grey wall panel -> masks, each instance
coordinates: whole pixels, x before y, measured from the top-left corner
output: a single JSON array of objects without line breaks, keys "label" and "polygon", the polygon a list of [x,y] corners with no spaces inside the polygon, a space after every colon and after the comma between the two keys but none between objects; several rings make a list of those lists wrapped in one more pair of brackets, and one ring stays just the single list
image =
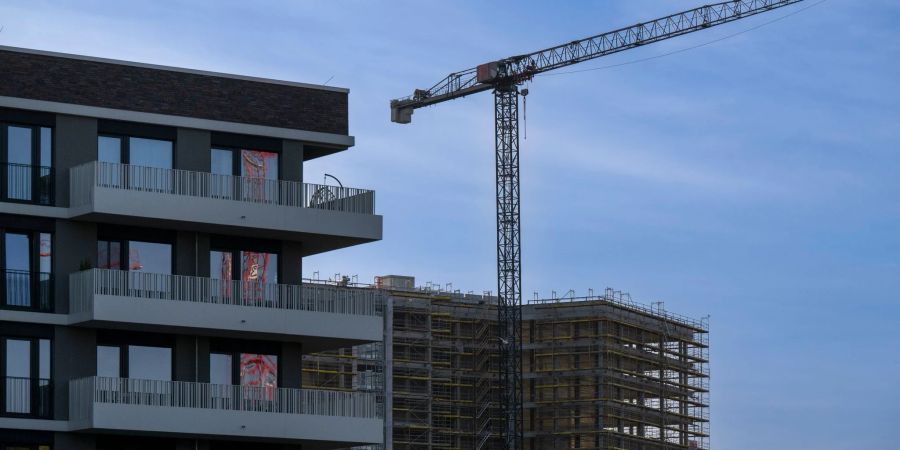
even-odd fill
[{"label": "grey wall panel", "polygon": [[283,180],[302,182],[303,178],[304,145],[300,142],[288,140],[284,140],[282,148],[281,159],[281,175]]},{"label": "grey wall panel", "polygon": [[78,222],[66,220],[57,220],[54,238],[55,253],[52,259],[52,267],[55,278],[55,312],[65,314],[69,312],[68,297],[68,286],[69,274],[79,271],[82,262],[87,261],[91,267],[96,267],[97,245],[97,232],[96,223]]},{"label": "grey wall panel", "polygon": [[56,122],[54,149],[54,159],[53,163],[55,172],[56,206],[69,206],[69,169],[88,162],[97,160],[97,119],[78,116],[58,115]]},{"label": "grey wall panel", "polygon": [[96,375],[96,331],[92,329],[57,326],[55,330],[55,338],[52,349],[53,356],[52,365],[52,377],[54,381],[54,418],[61,420],[68,419],[68,380]]},{"label": "grey wall panel", "polygon": [[201,172],[209,172],[211,167],[211,155],[210,151],[211,145],[211,135],[209,131],[184,128],[178,128],[175,146],[175,168],[185,170]]}]

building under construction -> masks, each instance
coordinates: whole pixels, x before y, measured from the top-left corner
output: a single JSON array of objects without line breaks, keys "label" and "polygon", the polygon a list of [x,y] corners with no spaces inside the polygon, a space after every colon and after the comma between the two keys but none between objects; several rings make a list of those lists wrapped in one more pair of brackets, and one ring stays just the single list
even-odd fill
[{"label": "building under construction", "polygon": [[[529,449],[612,449],[643,450],[708,449],[708,326],[705,320],[695,320],[666,312],[658,302],[651,308],[632,302],[628,295],[608,288],[602,295],[534,300],[523,307],[524,448]],[[497,352],[496,297],[445,291],[437,287],[415,288],[412,277],[389,276],[377,279],[374,288],[385,292],[385,343],[304,357],[304,387],[347,390],[373,390],[383,392],[387,419],[385,438],[386,449],[402,450],[453,449],[498,449],[498,429],[501,425],[495,396]]]}]

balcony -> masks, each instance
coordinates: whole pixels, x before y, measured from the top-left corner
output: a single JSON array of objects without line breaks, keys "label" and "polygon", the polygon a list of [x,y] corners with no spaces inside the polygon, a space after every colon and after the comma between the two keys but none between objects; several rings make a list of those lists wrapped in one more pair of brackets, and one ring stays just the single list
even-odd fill
[{"label": "balcony", "polygon": [[0,199],[5,202],[13,202],[43,205],[52,205],[54,197],[53,181],[54,173],[52,167],[36,166],[12,163],[0,163]]},{"label": "balcony", "polygon": [[98,162],[92,162],[70,169],[70,213],[73,218],[124,224],[174,228],[231,235],[264,235],[269,238],[302,241],[305,254],[313,254],[382,239],[382,217],[374,214],[374,192],[369,190],[256,178]]},{"label": "balcony", "polygon": [[253,386],[218,385],[203,383],[94,377],[69,381],[69,420],[72,431],[122,432],[203,438],[246,439],[263,442],[301,443],[304,449],[322,449],[381,443],[383,439],[383,415],[374,393],[326,391]]},{"label": "balcony", "polygon": [[92,269],[70,275],[70,323],[76,325],[109,328],[138,329],[148,331],[178,332],[227,337],[272,339],[303,343],[304,354],[383,340],[382,300],[379,293],[373,290],[309,284],[290,285],[100,269]]},{"label": "balcony", "polygon": [[52,419],[52,409],[53,387],[50,379],[14,377],[1,377],[3,389],[0,393],[0,405],[2,405],[0,416],[5,417]]},{"label": "balcony", "polygon": [[5,269],[5,275],[0,280],[3,286],[0,290],[2,297],[0,304],[0,309],[27,311],[52,312],[53,308],[52,299],[53,276],[48,273]]}]

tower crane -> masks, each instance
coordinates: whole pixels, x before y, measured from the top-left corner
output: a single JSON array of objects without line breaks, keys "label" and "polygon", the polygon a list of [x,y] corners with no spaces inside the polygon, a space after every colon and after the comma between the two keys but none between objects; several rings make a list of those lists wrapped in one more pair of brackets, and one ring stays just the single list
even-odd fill
[{"label": "tower crane", "polygon": [[[536,75],[568,66],[720,25],[797,3],[803,0],[734,0],[707,5],[530,53],[509,57],[450,74],[429,89],[416,89],[411,96],[390,101],[391,121],[410,124],[414,110],[485,91],[493,91],[495,114],[497,277],[498,281],[498,328],[499,363],[498,368],[499,412],[497,417],[505,422],[498,429],[504,450],[520,450],[522,446],[523,421],[521,347],[521,261],[518,96],[527,94],[527,90],[518,88]],[[476,436],[476,450],[487,441]]]}]

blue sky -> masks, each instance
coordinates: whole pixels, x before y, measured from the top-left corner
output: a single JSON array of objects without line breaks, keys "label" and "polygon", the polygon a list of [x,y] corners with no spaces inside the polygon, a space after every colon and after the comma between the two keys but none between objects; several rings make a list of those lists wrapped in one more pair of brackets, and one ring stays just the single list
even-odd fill
[{"label": "blue sky", "polygon": [[[612,287],[628,291],[640,302],[663,301],[669,310],[698,317],[711,314],[713,449],[809,448],[839,450],[899,448],[895,432],[900,415],[900,144],[900,2],[830,0],[781,21],[701,48],[616,68],[538,78],[528,86],[527,139],[522,142],[523,275],[525,296]],[[362,282],[387,273],[416,275],[419,282],[452,283],[455,290],[495,290],[492,98],[484,94],[416,112],[412,126],[389,123],[388,100],[431,85],[447,74],[498,58],[534,50],[695,6],[699,1],[492,2],[342,1],[318,2],[53,2],[8,0],[0,4],[1,44],[302,81],[350,87],[351,131],[358,143],[352,150],[307,164],[306,177],[315,183],[327,172],[351,186],[374,188],[385,226],[384,241],[306,259],[305,275],[357,274]],[[578,66],[590,68],[647,58],[714,41],[800,9],[793,7]]]}]

